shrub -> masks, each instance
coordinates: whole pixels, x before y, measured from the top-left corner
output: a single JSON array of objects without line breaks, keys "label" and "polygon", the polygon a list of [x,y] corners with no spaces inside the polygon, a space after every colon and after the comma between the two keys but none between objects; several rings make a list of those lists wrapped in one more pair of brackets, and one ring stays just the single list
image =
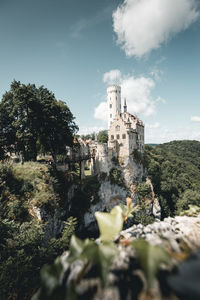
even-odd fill
[{"label": "shrub", "polygon": [[8,217],[12,219],[17,221],[21,221],[26,220],[28,216],[28,212],[26,208],[24,206],[22,202],[18,200],[16,200],[12,202],[11,203],[9,206],[9,210]]},{"label": "shrub", "polygon": [[186,190],[178,200],[176,204],[176,213],[179,214],[185,210],[187,210],[189,209],[189,205],[193,205],[200,206],[200,192],[191,190]]},{"label": "shrub", "polygon": [[107,143],[108,141],[108,134],[107,130],[102,130],[104,131],[100,131],[97,136],[97,141],[100,143]]},{"label": "shrub", "polygon": [[120,170],[116,168],[112,168],[110,171],[109,175],[109,179],[111,183],[111,184],[115,184],[121,186],[121,187],[125,187],[125,185],[124,181],[122,177],[122,173],[121,170]]},{"label": "shrub", "polygon": [[144,211],[146,210],[141,210],[138,214],[134,216],[133,220],[134,222],[134,224],[141,224],[145,226],[149,224],[152,224],[155,220],[153,216],[146,215],[148,214]]},{"label": "shrub", "polygon": [[146,197],[150,198],[152,197],[152,193],[150,185],[149,185],[145,182],[141,182],[143,183],[139,183],[137,186],[136,191],[138,194],[140,200],[143,199],[148,198]]}]

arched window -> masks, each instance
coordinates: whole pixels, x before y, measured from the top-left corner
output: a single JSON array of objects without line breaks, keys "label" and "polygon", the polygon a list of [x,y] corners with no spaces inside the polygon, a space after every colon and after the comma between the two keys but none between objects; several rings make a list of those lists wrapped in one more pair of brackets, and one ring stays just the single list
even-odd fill
[{"label": "arched window", "polygon": [[116,136],[117,139],[120,139],[120,135],[118,133]]},{"label": "arched window", "polygon": [[120,131],[120,126],[118,124],[115,128],[116,131]]},{"label": "arched window", "polygon": [[111,135],[111,140],[115,139],[114,138],[114,135]]},{"label": "arched window", "polygon": [[126,139],[126,134],[123,134],[122,137],[122,139]]}]

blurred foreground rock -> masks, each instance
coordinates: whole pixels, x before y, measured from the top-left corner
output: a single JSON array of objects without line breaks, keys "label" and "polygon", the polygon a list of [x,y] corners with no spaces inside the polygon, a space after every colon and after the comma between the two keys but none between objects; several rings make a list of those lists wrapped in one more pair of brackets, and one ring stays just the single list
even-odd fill
[{"label": "blurred foreground rock", "polygon": [[[200,299],[200,292],[195,295],[189,294],[190,298],[184,297],[177,298],[173,291],[174,287],[168,283],[172,272],[176,274],[178,265],[193,253],[197,252],[200,244],[200,215],[196,217],[178,216],[174,218],[168,218],[146,226],[140,225],[135,225],[121,232],[117,240],[120,253],[113,263],[108,276],[108,284],[106,288],[102,288],[94,266],[89,266],[84,276],[79,282],[78,278],[84,265],[84,261],[78,261],[69,266],[66,260],[68,253],[63,254],[61,260],[65,270],[65,274],[68,273],[67,280],[67,285],[76,281],[76,289],[77,299],[112,300],[126,300],[137,299],[141,300],[148,299]],[[164,248],[171,256],[171,268],[162,265],[154,286],[146,293],[146,283],[135,249],[129,245],[130,242],[139,238],[143,238],[153,245],[158,245]]]}]

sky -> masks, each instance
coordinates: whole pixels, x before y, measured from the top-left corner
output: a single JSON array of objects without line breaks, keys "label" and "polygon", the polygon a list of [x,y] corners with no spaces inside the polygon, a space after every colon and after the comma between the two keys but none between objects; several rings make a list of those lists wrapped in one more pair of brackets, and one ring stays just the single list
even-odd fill
[{"label": "sky", "polygon": [[72,112],[79,127],[79,134],[85,134],[100,130],[107,129],[106,87],[110,84],[117,84],[122,86],[122,102],[125,96],[129,112],[137,115],[145,124],[145,143],[162,143],[174,140],[191,139],[200,140],[200,0],[56,0],[0,0],[0,96],[10,89],[10,84],[14,79],[26,84],[35,83],[38,87],[43,85],[54,93],[57,99],[65,101]]}]

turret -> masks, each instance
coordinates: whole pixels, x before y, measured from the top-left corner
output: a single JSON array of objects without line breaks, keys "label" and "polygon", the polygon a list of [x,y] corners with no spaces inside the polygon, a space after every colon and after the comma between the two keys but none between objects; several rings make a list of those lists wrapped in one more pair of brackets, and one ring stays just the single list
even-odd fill
[{"label": "turret", "polygon": [[113,121],[117,113],[120,115],[121,111],[121,87],[116,85],[112,85],[107,88],[107,93],[108,111],[108,127],[109,129],[110,125]]}]

